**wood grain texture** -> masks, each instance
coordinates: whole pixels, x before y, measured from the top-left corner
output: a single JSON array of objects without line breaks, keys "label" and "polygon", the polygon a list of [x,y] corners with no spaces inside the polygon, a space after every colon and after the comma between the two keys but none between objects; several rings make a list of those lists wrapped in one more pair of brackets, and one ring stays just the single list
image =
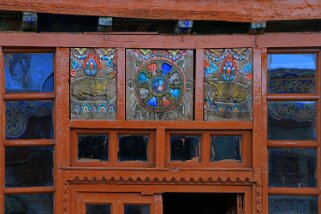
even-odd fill
[{"label": "wood grain texture", "polygon": [[[70,131],[68,123],[69,123],[69,105],[69,62],[70,52],[69,48],[56,48],[55,57],[55,117],[55,128],[56,132],[55,141],[56,144],[55,149],[55,184],[56,188],[55,197],[55,209],[54,207],[56,213],[62,213],[63,209],[63,203],[64,199],[63,192],[64,192],[63,183],[61,166],[67,166],[70,161],[70,155],[64,155],[70,153],[70,147],[68,142],[70,141]],[[59,106],[63,106],[63,108],[59,108]]]},{"label": "wood grain texture", "polygon": [[206,121],[189,121],[187,124],[186,121],[138,121],[140,122],[134,121],[118,121],[86,120],[70,120],[70,128],[77,128],[82,129],[82,128],[90,130],[101,129],[111,129],[115,128],[130,129],[155,129],[161,127],[168,129],[172,129],[193,130],[197,129],[204,130],[213,130],[217,129],[224,130],[228,129],[229,130],[237,130],[252,129],[253,123],[249,121],[210,121],[212,122]]},{"label": "wood grain texture", "polygon": [[27,1],[21,0],[13,0],[9,1],[4,1],[0,2],[0,10],[24,11],[48,13],[61,14],[108,16],[116,17],[139,18],[164,19],[181,19],[204,20],[218,20],[227,21],[246,22],[267,20],[288,20],[311,19],[317,19],[321,18],[321,2],[317,0],[309,0],[305,1],[295,0],[285,0],[281,1],[275,0],[245,0],[235,1],[215,0],[217,1],[205,0],[201,1],[197,0],[182,1],[162,0],[133,0],[129,2],[122,0],[112,0],[108,1],[100,0],[87,1],[81,0],[76,1],[70,0],[58,0],[54,1],[44,0],[31,0]]},{"label": "wood grain texture", "polygon": [[262,117],[261,113],[262,109],[262,95],[261,97],[262,89],[262,49],[254,48],[253,51],[253,117],[252,148],[253,155],[252,160],[254,172],[254,177],[257,182],[253,191],[255,196],[255,203],[253,203],[253,210],[255,210],[255,213],[264,213],[263,208],[263,197],[264,199],[263,190],[262,169],[262,165],[265,165],[266,163],[263,158],[264,141],[262,141]]},{"label": "wood grain texture", "polygon": [[[178,49],[212,48],[210,47],[221,48],[246,47],[251,47],[255,46],[255,35],[221,35],[211,36],[203,35],[203,36],[187,35],[178,36],[168,35],[111,35],[103,33],[74,33],[70,34],[66,33],[35,33],[13,32],[0,32],[0,45],[8,47],[80,47],[88,48],[91,47],[102,47],[131,48],[141,48]],[[309,36],[313,38],[304,38],[314,41],[316,45],[320,45],[321,43],[319,39],[321,34],[315,33]],[[299,41],[301,36],[306,34],[298,34],[298,39]],[[282,34],[288,39],[289,34]]]}]

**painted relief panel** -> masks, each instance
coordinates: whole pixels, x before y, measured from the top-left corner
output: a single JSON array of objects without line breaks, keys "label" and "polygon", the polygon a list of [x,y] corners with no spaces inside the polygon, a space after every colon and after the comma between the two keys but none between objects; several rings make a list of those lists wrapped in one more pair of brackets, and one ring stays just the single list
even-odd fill
[{"label": "painted relief panel", "polygon": [[193,120],[193,105],[194,101],[193,86],[194,77],[193,74],[194,67],[193,60],[193,50],[163,50],[141,49],[128,49],[126,52],[126,116],[127,120]]},{"label": "painted relief panel", "polygon": [[252,120],[252,80],[253,76],[252,65],[252,49],[246,48],[240,48],[236,49],[206,49],[204,55],[204,120]]},{"label": "painted relief panel", "polygon": [[90,119],[113,120],[116,118],[116,76],[117,72],[116,57],[116,53],[115,49],[91,48],[71,48],[70,65],[70,77],[71,84],[70,93],[71,119]]}]

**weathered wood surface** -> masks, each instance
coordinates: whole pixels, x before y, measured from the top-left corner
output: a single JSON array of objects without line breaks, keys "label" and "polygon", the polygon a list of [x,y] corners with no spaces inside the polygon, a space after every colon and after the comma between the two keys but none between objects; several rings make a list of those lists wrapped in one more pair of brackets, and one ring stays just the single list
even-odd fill
[{"label": "weathered wood surface", "polygon": [[253,77],[252,62],[252,50],[247,48],[241,48],[237,49],[206,49],[204,56],[204,120],[252,120],[252,81]]},{"label": "weathered wood surface", "polygon": [[94,49],[82,48],[71,48],[70,65],[71,84],[70,93],[70,98],[71,100],[70,105],[71,118],[76,119],[103,119],[112,120],[116,118],[116,71],[117,73],[116,64],[115,49],[103,49],[98,48]]},{"label": "weathered wood surface", "polygon": [[[205,36],[184,35],[180,36],[170,35],[109,35],[102,33],[36,33],[14,32],[0,32],[0,46],[11,47],[80,47],[88,48],[91,47],[103,47],[132,48],[146,48],[169,49],[174,47],[177,49],[189,49],[213,47],[218,48],[250,47],[255,46],[255,35],[219,35],[211,36],[203,35]],[[307,35],[303,38],[306,44],[311,46],[310,41],[319,46],[321,33],[317,34],[298,34],[301,35]],[[283,42],[290,40],[289,34],[281,34],[284,35]],[[299,35],[298,41],[292,39],[295,43],[302,40]],[[268,38],[272,40],[274,38]]]},{"label": "weathered wood surface", "polygon": [[193,120],[193,87],[194,83],[193,64],[193,52],[190,50],[163,50],[141,49],[128,49],[126,53],[126,119],[131,120]]},{"label": "weathered wood surface", "polygon": [[321,1],[317,0],[308,0],[304,1],[300,0],[244,0],[234,1],[218,0],[214,1],[210,0],[194,0],[184,1],[162,0],[133,0],[129,1],[119,0],[94,0],[90,1],[78,0],[58,0],[54,1],[42,0],[9,0],[11,1],[0,0],[0,10],[24,11],[63,14],[86,15],[137,18],[166,19],[181,19],[204,20],[215,20],[245,22],[258,21],[281,20],[321,19]]}]

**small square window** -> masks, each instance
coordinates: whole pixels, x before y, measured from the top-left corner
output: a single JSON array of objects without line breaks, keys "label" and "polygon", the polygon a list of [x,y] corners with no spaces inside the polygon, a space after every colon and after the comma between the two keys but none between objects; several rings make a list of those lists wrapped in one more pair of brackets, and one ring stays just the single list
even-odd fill
[{"label": "small square window", "polygon": [[108,137],[107,135],[79,135],[78,138],[78,159],[95,160],[104,161],[108,161],[108,146],[109,142]]},{"label": "small square window", "polygon": [[5,92],[8,93],[34,92],[54,92],[54,53],[8,53],[4,55],[5,86]]},{"label": "small square window", "polygon": [[128,214],[150,214],[150,209],[149,205],[125,205],[125,210],[124,208],[125,212],[123,213]]},{"label": "small square window", "polygon": [[316,196],[310,196],[302,195],[304,196],[288,195],[269,195],[268,199],[269,203],[269,214],[283,214],[287,213],[296,214],[317,214],[318,212],[318,197]]},{"label": "small square window", "polygon": [[148,145],[149,137],[146,135],[120,135],[119,138],[119,143],[118,160],[121,161],[147,161],[148,157]]},{"label": "small square window", "polygon": [[54,198],[52,193],[46,193],[44,194],[15,194],[5,195],[5,214],[38,214],[53,214],[53,198]]},{"label": "small square window", "polygon": [[272,187],[316,187],[317,183],[316,174],[317,161],[316,154],[317,156],[316,149],[286,148],[271,148],[268,150],[269,156],[269,186]]},{"label": "small square window", "polygon": [[271,140],[316,140],[316,108],[317,106],[315,101],[268,101],[268,139]]},{"label": "small square window", "polygon": [[54,139],[53,110],[53,101],[9,101],[5,103],[6,111],[5,115],[6,117],[6,139],[10,140],[11,139]]},{"label": "small square window", "polygon": [[54,148],[51,146],[27,146],[23,147],[7,147],[5,150],[5,187],[25,187],[48,186],[53,186],[53,158]]},{"label": "small square window", "polygon": [[86,214],[110,214],[111,212],[111,206],[109,205],[86,205]]},{"label": "small square window", "polygon": [[212,136],[211,139],[211,155],[210,160],[213,161],[230,160],[241,161],[241,136]]},{"label": "small square window", "polygon": [[184,135],[171,135],[170,138],[170,160],[173,161],[183,161],[194,160],[199,161],[200,159],[200,136]]},{"label": "small square window", "polygon": [[268,93],[276,94],[307,93],[315,93],[316,91],[315,78],[317,66],[317,53],[302,53],[298,54],[292,53],[283,53],[281,54],[268,54]]}]

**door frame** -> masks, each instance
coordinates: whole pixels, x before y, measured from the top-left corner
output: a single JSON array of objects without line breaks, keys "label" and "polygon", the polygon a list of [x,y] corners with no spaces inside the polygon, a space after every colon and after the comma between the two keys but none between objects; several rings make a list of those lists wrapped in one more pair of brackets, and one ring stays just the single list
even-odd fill
[{"label": "door frame", "polygon": [[112,211],[117,214],[122,213],[122,209],[119,209],[123,203],[146,204],[151,204],[151,214],[163,214],[162,193],[228,193],[243,194],[243,199],[238,198],[236,202],[243,203],[241,208],[238,203],[238,214],[247,213],[251,213],[252,202],[253,198],[252,194],[253,192],[253,186],[248,186],[212,185],[147,185],[149,186],[142,185],[114,184],[92,183],[83,183],[79,185],[79,183],[70,185],[70,191],[69,196],[71,200],[69,204],[70,205],[70,214],[84,214],[85,207],[85,203],[96,204],[112,204],[114,199],[116,202],[116,207],[112,207]]}]

